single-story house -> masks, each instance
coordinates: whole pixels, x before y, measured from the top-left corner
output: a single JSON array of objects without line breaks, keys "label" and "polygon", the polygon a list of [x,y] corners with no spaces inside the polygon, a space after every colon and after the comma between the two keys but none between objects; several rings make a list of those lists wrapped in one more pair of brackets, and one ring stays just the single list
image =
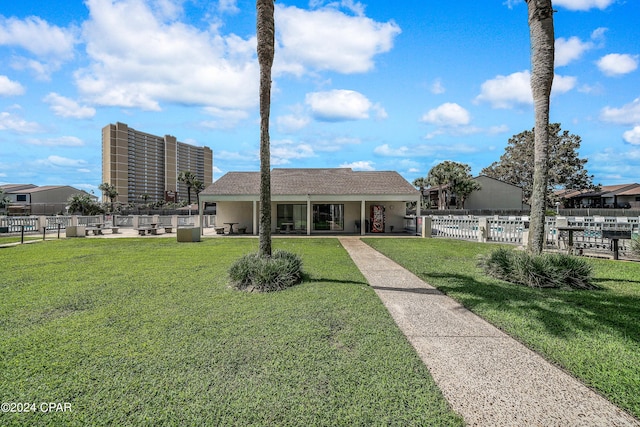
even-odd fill
[{"label": "single-story house", "polygon": [[2,186],[3,190],[10,200],[9,212],[14,214],[37,215],[55,214],[61,212],[65,212],[70,197],[76,194],[85,194],[90,196],[94,201],[98,200],[96,196],[90,194],[82,190],[69,186],[64,185],[58,186],[36,186],[32,184],[8,184]]},{"label": "single-story house", "polygon": [[564,199],[564,205],[567,207],[584,208],[588,207],[593,208],[636,208],[640,207],[640,184],[634,183],[630,184],[625,184],[601,186],[599,190],[566,190],[556,193],[560,198]]},{"label": "single-story house", "polygon": [[[522,188],[488,176],[481,175],[473,178],[473,180],[480,185],[480,189],[473,192],[468,196],[464,202],[464,209],[473,210],[525,210],[530,208],[523,201],[524,196]],[[438,207],[438,192],[440,187],[444,190],[449,189],[449,184],[442,186],[436,186],[430,187],[423,190],[425,198],[428,198],[431,206]],[[448,200],[452,208],[456,206],[455,195]]]},{"label": "single-story house", "polygon": [[[295,232],[309,235],[324,233],[355,233],[400,231],[404,229],[407,203],[420,203],[420,192],[399,174],[392,171],[354,171],[348,168],[314,169],[275,169],[271,170],[272,232]],[[210,185],[199,194],[199,210],[202,215],[205,203],[216,203],[216,226],[233,223],[234,228],[246,228],[248,233],[258,234],[259,218],[260,172],[229,172]]]}]

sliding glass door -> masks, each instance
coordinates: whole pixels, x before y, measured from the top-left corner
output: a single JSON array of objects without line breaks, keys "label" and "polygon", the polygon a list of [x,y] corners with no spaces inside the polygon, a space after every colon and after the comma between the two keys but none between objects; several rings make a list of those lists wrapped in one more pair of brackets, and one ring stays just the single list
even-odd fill
[{"label": "sliding glass door", "polygon": [[344,204],[313,204],[313,230],[336,231],[344,231]]},{"label": "sliding glass door", "polygon": [[307,227],[307,204],[277,204],[277,229],[285,231],[306,231]]}]

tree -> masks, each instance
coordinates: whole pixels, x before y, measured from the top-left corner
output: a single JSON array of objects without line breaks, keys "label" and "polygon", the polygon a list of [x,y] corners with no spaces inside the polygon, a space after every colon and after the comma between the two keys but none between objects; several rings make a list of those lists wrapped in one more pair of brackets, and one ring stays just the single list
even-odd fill
[{"label": "tree", "polygon": [[260,257],[271,257],[272,252],[271,243],[271,198],[270,175],[270,145],[269,128],[271,81],[271,71],[274,59],[275,45],[274,0],[256,0],[257,16],[257,53],[260,69],[260,193],[260,210],[259,253]]},{"label": "tree", "polygon": [[4,211],[8,210],[11,201],[8,196],[5,195],[4,189],[0,187],[0,206]]},{"label": "tree", "polygon": [[[418,189],[419,189],[421,196],[422,205],[425,206],[425,202],[429,202],[428,197],[425,201],[424,189],[429,185],[425,177],[420,177],[422,178],[418,178],[413,181],[412,185]],[[418,211],[419,207],[417,207],[416,211]],[[417,212],[418,216],[421,213]]]},{"label": "tree", "polygon": [[105,183],[100,184],[98,188],[102,191],[104,196],[108,198],[110,201],[110,211],[113,212],[114,208],[114,202],[115,198],[120,194],[117,191],[115,186],[110,184],[110,183],[105,182]]},{"label": "tree", "polygon": [[528,5],[528,21],[530,30],[532,71],[531,76],[531,88],[533,97],[535,121],[534,154],[534,175],[531,202],[530,225],[528,251],[534,254],[540,254],[543,248],[544,238],[545,212],[549,165],[549,130],[550,96],[554,75],[554,61],[555,53],[554,46],[555,38],[554,34],[553,9],[551,0],[526,0]]},{"label": "tree", "polygon": [[419,181],[438,188],[438,209],[445,209],[449,206],[454,195],[456,196],[456,207],[463,207],[466,199],[472,192],[480,189],[479,184],[473,180],[471,173],[471,169],[469,165],[451,161],[445,161],[433,167],[429,172],[425,181],[414,180],[414,185]]},{"label": "tree", "polygon": [[83,193],[72,195],[68,200],[68,209],[69,213],[79,212],[83,215],[95,215],[103,213],[102,208],[98,204],[94,202],[89,194]]},{"label": "tree", "polygon": [[194,182],[198,180],[196,176],[192,172],[188,171],[183,171],[179,173],[177,180],[185,184],[187,188],[187,192],[188,196],[187,203],[189,205],[191,204],[191,200],[190,196],[191,194],[191,190],[194,186]]},{"label": "tree", "polygon": [[[546,191],[546,206],[551,206],[553,190],[562,189],[592,189],[596,187],[593,182],[593,175],[589,175],[585,167],[587,160],[579,157],[578,152],[581,142],[581,137],[562,130],[560,123],[554,123],[549,125],[548,185]],[[523,188],[525,202],[530,203],[533,187],[533,181],[535,134],[535,129],[512,136],[509,140],[504,153],[498,161],[485,168],[480,173]]]},{"label": "tree", "polygon": [[204,183],[197,179],[196,178],[193,182],[193,188],[196,195],[198,206],[199,204],[199,193],[204,190]]}]

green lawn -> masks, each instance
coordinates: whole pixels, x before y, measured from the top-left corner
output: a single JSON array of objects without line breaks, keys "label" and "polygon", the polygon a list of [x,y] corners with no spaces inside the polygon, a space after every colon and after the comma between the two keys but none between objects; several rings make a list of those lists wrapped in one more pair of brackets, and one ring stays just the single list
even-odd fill
[{"label": "green lawn", "polygon": [[0,249],[0,402],[52,402],[72,404],[70,413],[0,413],[0,425],[156,426],[161,425],[315,426],[320,425],[462,425],[462,420],[450,410],[423,364],[336,239],[274,239],[274,247],[301,254],[308,277],[305,283],[279,293],[251,294],[231,290],[227,285],[226,270],[241,254],[257,250],[256,239],[205,239],[202,243],[179,244],[173,239],[66,239]]},{"label": "green lawn", "polygon": [[495,245],[440,239],[364,239],[368,244],[396,261],[473,311],[561,366],[621,407],[640,418],[640,263],[590,259],[593,266],[595,282],[603,289],[596,291],[565,291],[546,289],[542,290],[513,285],[485,276],[476,266],[477,255],[497,249]]},{"label": "green lawn", "polygon": [[[0,245],[8,244],[13,243],[17,243],[21,242],[21,236],[19,235],[4,236],[0,235]],[[42,240],[42,234],[38,235],[30,234],[24,236],[24,241],[41,240]],[[51,238],[51,236],[47,236],[47,238]]]}]

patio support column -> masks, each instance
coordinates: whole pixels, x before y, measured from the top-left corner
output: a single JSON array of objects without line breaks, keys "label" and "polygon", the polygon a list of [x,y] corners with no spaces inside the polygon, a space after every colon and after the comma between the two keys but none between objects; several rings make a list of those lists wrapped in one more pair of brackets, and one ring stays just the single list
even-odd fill
[{"label": "patio support column", "polygon": [[366,201],[363,199],[361,202],[361,218],[360,216],[361,221],[360,232],[363,237],[365,235],[366,223]]},{"label": "patio support column", "polygon": [[311,234],[311,229],[312,225],[311,220],[312,216],[311,207],[311,203],[309,195],[307,197],[307,235],[310,236]]},{"label": "patio support column", "polygon": [[253,200],[252,205],[252,211],[253,231],[253,235],[258,235],[258,230],[257,211],[257,203],[259,203],[255,200]]},{"label": "patio support column", "polygon": [[[199,201],[198,206],[198,214],[200,231],[200,235],[204,235],[204,226],[203,222],[204,206],[205,202],[203,201]],[[156,221],[154,222],[158,222],[160,221]]]}]

